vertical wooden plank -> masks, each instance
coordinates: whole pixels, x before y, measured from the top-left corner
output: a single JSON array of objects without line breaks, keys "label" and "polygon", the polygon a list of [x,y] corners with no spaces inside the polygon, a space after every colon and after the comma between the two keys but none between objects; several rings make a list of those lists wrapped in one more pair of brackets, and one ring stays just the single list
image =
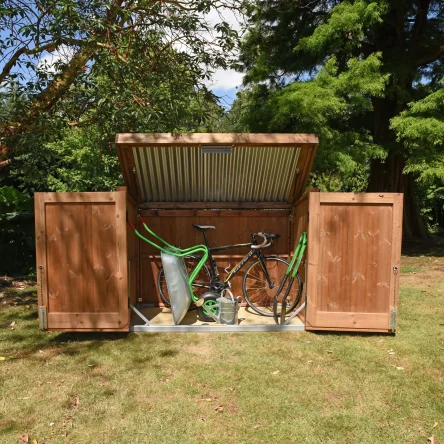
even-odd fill
[{"label": "vertical wooden plank", "polygon": [[[395,284],[395,273],[392,273],[393,285],[390,286],[393,288],[393,299],[391,303],[392,307],[398,310],[399,291],[400,269],[401,254],[402,234],[403,201],[403,194],[400,193],[394,196],[393,209],[393,213],[392,240],[393,244],[392,249],[391,265],[393,270],[394,266],[398,268],[396,275],[396,287]],[[396,328],[397,324],[398,315],[396,318]]]},{"label": "vertical wooden plank", "polygon": [[359,205],[358,209],[359,211],[359,224],[357,228],[357,232],[355,241],[359,251],[356,281],[357,285],[355,287],[356,292],[353,296],[355,303],[355,311],[359,313],[365,312],[365,302],[368,270],[367,266],[368,256],[368,246],[369,242],[368,229],[368,224],[369,220],[368,213],[369,213],[367,205]]},{"label": "vertical wooden plank", "polygon": [[337,231],[340,235],[339,251],[340,259],[339,275],[340,277],[339,283],[340,293],[339,311],[345,311],[346,307],[350,306],[350,295],[352,278],[350,268],[351,257],[350,255],[353,250],[349,250],[352,248],[352,242],[350,238],[350,232],[349,228],[350,222],[350,208],[345,205],[341,205],[341,217]]},{"label": "vertical wooden plank", "polygon": [[[37,288],[38,294],[38,303],[39,307],[45,307],[48,305],[47,288],[47,274],[46,251],[46,226],[43,193],[35,193],[34,198],[35,220],[36,257]],[[41,314],[39,309],[38,312],[40,325],[42,325]]]},{"label": "vertical wooden plank", "polygon": [[119,278],[115,272],[118,268],[117,263],[117,253],[115,247],[117,242],[116,235],[116,226],[113,222],[115,214],[115,206],[101,203],[91,206],[92,225],[91,234],[91,268],[92,273],[91,280],[94,284],[89,291],[93,293],[90,299],[90,308],[91,312],[117,312],[119,309]]},{"label": "vertical wooden plank", "polygon": [[392,230],[393,222],[393,207],[388,205],[379,206],[380,220],[380,232],[379,241],[378,264],[376,291],[376,301],[375,312],[388,312],[389,308],[390,295],[392,290],[391,284],[392,280],[392,271],[389,259],[392,257],[393,239],[392,241],[393,234]]},{"label": "vertical wooden plank", "polygon": [[317,294],[318,280],[319,256],[319,241],[320,209],[320,193],[310,193],[309,198],[309,214],[308,237],[308,242],[307,259],[308,263],[307,282],[307,294],[306,323],[309,324],[316,325]]},{"label": "vertical wooden plank", "polygon": [[126,191],[115,191],[116,211],[115,217],[116,219],[116,242],[117,264],[118,273],[119,311],[119,315],[118,326],[123,327],[129,325],[128,294],[128,258],[127,253],[128,249],[127,242],[126,204]]},{"label": "vertical wooden plank", "polygon": [[379,252],[380,217],[380,208],[373,204],[369,209],[369,231],[368,233],[371,243],[368,250],[369,254],[367,265],[368,269],[367,274],[367,280],[364,311],[368,313],[373,312],[377,312],[377,299],[376,295],[377,287],[378,258]]}]

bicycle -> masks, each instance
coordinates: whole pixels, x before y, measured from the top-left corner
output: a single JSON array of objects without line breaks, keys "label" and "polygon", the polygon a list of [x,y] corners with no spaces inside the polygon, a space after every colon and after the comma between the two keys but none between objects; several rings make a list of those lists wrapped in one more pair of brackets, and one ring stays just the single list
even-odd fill
[{"label": "bicycle", "polygon": [[[192,285],[194,294],[198,297],[204,299],[205,307],[210,306],[212,301],[216,300],[224,289],[231,287],[231,281],[254,255],[256,259],[247,269],[242,282],[243,295],[249,307],[258,314],[269,317],[273,317],[273,302],[276,291],[285,278],[289,262],[282,258],[274,256],[265,256],[261,250],[271,245],[273,241],[280,238],[280,234],[252,233],[252,242],[212,248],[209,244],[205,230],[216,228],[212,226],[204,226],[193,224],[193,227],[202,232],[208,252],[208,265],[204,264]],[[221,280],[216,261],[212,253],[234,249],[250,247],[250,251],[245,256],[231,271],[225,270],[228,274],[224,281]],[[288,289],[286,313],[290,313],[299,302],[302,294],[302,282],[298,272],[296,275],[297,285],[293,285],[289,288],[282,288],[286,294]],[[159,269],[157,284],[160,297],[166,306],[170,305],[163,269]],[[194,256],[186,257],[187,268],[193,269],[195,265],[202,258]],[[198,307],[200,317],[207,321],[212,321],[211,317],[205,314],[205,309]],[[258,246],[257,237],[261,237],[265,240]]]}]

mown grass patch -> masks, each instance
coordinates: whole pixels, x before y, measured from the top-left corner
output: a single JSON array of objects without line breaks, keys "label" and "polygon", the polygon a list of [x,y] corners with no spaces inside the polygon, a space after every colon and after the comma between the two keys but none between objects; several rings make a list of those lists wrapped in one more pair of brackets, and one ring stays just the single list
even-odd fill
[{"label": "mown grass patch", "polygon": [[[444,276],[436,269],[401,275],[401,292],[399,308],[399,327],[396,336],[296,332],[292,333],[198,334],[83,334],[42,332],[38,330],[34,290],[32,304],[4,305],[0,312],[0,356],[6,359],[0,363],[0,442],[15,443],[19,435],[29,434],[29,442],[42,440],[46,443],[94,443],[249,442],[426,443],[433,436],[434,442],[444,443],[444,336],[443,332]],[[431,257],[432,263],[438,268],[444,265],[443,257]],[[412,267],[423,267],[422,261],[406,258]]]}]

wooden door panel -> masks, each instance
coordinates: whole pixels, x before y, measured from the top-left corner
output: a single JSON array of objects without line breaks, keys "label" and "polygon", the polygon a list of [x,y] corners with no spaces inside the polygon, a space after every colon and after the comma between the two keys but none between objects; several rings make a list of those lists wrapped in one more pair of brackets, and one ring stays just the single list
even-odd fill
[{"label": "wooden door panel", "polygon": [[50,330],[109,330],[127,331],[129,327],[127,276],[126,191],[104,193],[36,193],[36,205],[37,263],[40,293],[39,298],[39,316],[45,318],[41,326]]},{"label": "wooden door panel", "polygon": [[311,193],[309,207],[310,214],[308,248],[307,329],[328,329],[382,331],[393,330],[390,316],[392,309],[396,309],[398,288],[394,287],[394,267],[399,267],[400,255],[400,242],[402,222],[402,195],[394,194],[385,195],[341,193]]}]

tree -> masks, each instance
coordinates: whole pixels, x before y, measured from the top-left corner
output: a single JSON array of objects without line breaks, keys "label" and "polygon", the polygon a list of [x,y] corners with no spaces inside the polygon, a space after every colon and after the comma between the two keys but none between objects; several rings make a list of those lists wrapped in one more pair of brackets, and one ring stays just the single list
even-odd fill
[{"label": "tree", "polygon": [[[61,0],[48,0],[25,2],[17,0],[4,0],[0,7],[0,28],[2,32],[0,43],[0,88],[15,88],[21,98],[7,119],[0,122],[0,131],[5,136],[16,135],[47,126],[48,113],[53,119],[55,108],[66,99],[71,89],[94,77],[94,81],[98,81],[100,72],[112,71],[114,76],[108,84],[126,92],[121,108],[134,103],[148,110],[156,105],[151,97],[141,97],[140,93],[146,93],[147,87],[141,79],[150,79],[150,85],[161,78],[164,85],[172,75],[184,85],[186,91],[199,86],[212,68],[227,66],[229,53],[236,41],[237,34],[222,20],[216,25],[209,23],[204,16],[212,9],[225,6],[234,7],[231,0],[188,0],[184,1],[154,0]],[[51,53],[59,56],[55,65],[44,64],[46,57]],[[96,96],[95,105],[103,105],[107,100]],[[90,99],[85,105],[93,106]]]},{"label": "tree", "polygon": [[[348,151],[348,159],[367,158],[369,163],[369,176],[368,191],[389,192],[404,192],[404,235],[409,236],[427,236],[415,200],[413,169],[407,168],[411,151],[396,125],[391,126],[392,120],[407,109],[407,104],[423,99],[442,88],[440,81],[444,72],[444,3],[437,0],[376,1],[362,0],[330,2],[324,0],[291,2],[280,0],[255,1],[248,11],[250,31],[243,43],[240,65],[247,73],[245,82],[253,86],[252,91],[261,101],[262,105],[273,103],[273,112],[263,120],[265,128],[280,128],[284,130],[317,130],[321,133],[322,153]],[[418,153],[425,155],[429,147],[425,145]],[[264,113],[264,108],[255,107],[259,113]]]}]

